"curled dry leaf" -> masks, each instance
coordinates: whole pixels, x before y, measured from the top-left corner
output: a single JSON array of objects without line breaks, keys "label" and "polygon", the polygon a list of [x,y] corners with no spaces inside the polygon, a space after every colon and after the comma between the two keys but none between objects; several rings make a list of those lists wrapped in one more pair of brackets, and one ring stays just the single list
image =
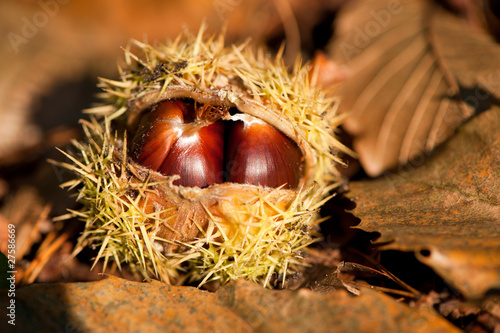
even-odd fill
[{"label": "curled dry leaf", "polygon": [[4,253],[8,253],[8,226],[12,224],[15,228],[16,242],[16,251],[15,255],[18,262],[27,254],[31,251],[32,245],[41,239],[41,232],[42,224],[47,223],[47,217],[50,211],[50,207],[44,204],[43,200],[37,190],[32,187],[27,186],[20,189],[9,197],[5,204],[0,210],[0,232],[2,236],[0,239],[0,251]]},{"label": "curled dry leaf", "polygon": [[415,252],[419,260],[431,267],[448,282],[468,298],[480,298],[489,290],[500,289],[500,134],[498,130],[500,123],[500,108],[495,108],[475,117],[462,127],[454,137],[437,149],[436,153],[422,166],[409,166],[410,170],[402,173],[389,175],[375,180],[352,182],[349,197],[355,198],[357,206],[353,213],[362,220],[358,227],[366,231],[379,232],[382,236],[377,240],[383,243],[389,242],[384,248]]},{"label": "curled dry leaf", "polygon": [[[191,287],[181,287],[169,286],[156,281],[141,283],[111,277],[99,282],[55,284],[37,284],[18,289],[16,293],[16,326],[8,325],[7,331],[38,331],[119,332],[123,331],[160,332],[357,332],[457,332],[460,331],[430,309],[409,307],[381,293],[365,290],[356,298],[342,290],[328,295],[322,295],[306,289],[295,291],[272,291],[250,282],[241,280],[227,285],[214,294]],[[0,301],[0,314],[5,318],[8,299],[3,297]]]},{"label": "curled dry leaf", "polygon": [[467,23],[428,1],[418,0],[382,0],[368,1],[351,1],[340,17],[337,32],[338,37],[330,47],[330,51],[338,62],[349,67],[351,76],[340,90],[344,100],[342,110],[352,111],[345,123],[345,129],[354,136],[354,147],[367,174],[371,176],[376,176],[431,151],[450,136],[461,123],[475,113],[483,111],[498,103],[496,96],[500,96],[500,48],[490,36],[472,31]]}]

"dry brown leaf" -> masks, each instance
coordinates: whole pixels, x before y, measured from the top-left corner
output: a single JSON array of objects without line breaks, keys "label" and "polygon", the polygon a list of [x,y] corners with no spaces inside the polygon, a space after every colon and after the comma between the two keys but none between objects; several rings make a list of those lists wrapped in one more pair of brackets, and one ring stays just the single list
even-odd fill
[{"label": "dry brown leaf", "polygon": [[445,322],[431,310],[420,308],[412,308],[398,302],[386,295],[368,290],[362,290],[360,297],[354,297],[342,290],[326,295],[322,295],[306,289],[301,289],[297,291],[270,291],[245,281],[238,281],[225,287],[218,292],[218,298],[222,300],[235,312],[253,326],[256,332],[414,332],[454,332],[459,330]]},{"label": "dry brown leaf", "polygon": [[375,180],[352,182],[349,197],[355,199],[357,206],[353,213],[361,219],[360,228],[366,231],[381,233],[380,243],[391,242],[383,248],[415,252],[419,260],[430,266],[448,282],[469,298],[482,297],[489,289],[500,289],[500,132],[500,108],[496,108],[478,115],[458,130],[457,134],[436,151],[435,155],[424,164],[402,173],[389,175]]},{"label": "dry brown leaf", "polygon": [[3,237],[0,237],[0,252],[7,253],[8,246],[8,225],[15,225],[16,247],[16,258],[19,262],[24,256],[30,252],[33,245],[41,239],[41,227],[43,223],[48,223],[47,218],[50,211],[50,207],[46,206],[38,191],[34,187],[27,186],[19,189],[10,197],[0,211],[0,233]]},{"label": "dry brown leaf", "polygon": [[[20,331],[27,332],[53,331],[104,332],[318,332],[458,332],[460,331],[430,309],[408,307],[383,294],[367,290],[358,297],[353,297],[344,291],[323,295],[304,289],[296,291],[272,291],[250,282],[241,280],[225,286],[216,293],[211,293],[191,287],[174,287],[155,281],[148,283],[132,282],[113,277],[97,282],[57,284],[37,284],[16,290],[16,326],[8,325],[6,332]],[[0,300],[0,315],[6,319],[6,297]]]},{"label": "dry brown leaf", "polygon": [[[137,283],[113,277],[98,282],[58,284],[40,284],[18,289],[16,293],[16,326],[3,325],[11,330],[5,332],[130,332],[230,332],[232,327],[238,332],[251,332],[249,325],[219,302],[213,294],[188,287],[173,287],[154,281],[150,283]],[[3,306],[5,312],[5,301],[1,300]]]},{"label": "dry brown leaf", "polygon": [[476,112],[487,110],[494,104],[498,104],[495,96],[500,96],[500,46],[494,43],[489,35],[472,31],[467,23],[438,7],[430,1],[418,0],[366,0],[350,2],[339,20],[337,32],[338,37],[331,46],[330,50],[335,60],[349,67],[351,76],[339,91],[343,98],[343,110],[352,112],[345,123],[346,130],[354,136],[354,148],[359,154],[361,163],[368,175],[375,176],[430,152],[453,133],[457,126]]}]

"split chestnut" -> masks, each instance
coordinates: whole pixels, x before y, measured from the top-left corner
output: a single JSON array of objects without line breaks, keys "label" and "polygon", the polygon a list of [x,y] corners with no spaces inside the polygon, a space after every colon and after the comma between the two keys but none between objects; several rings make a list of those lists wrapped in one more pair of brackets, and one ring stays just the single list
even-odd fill
[{"label": "split chestnut", "polygon": [[244,114],[236,112],[232,115],[216,106],[202,105],[192,101],[182,100],[168,100],[155,105],[145,112],[142,118],[132,144],[132,157],[140,164],[168,176],[180,175],[173,185],[206,187],[216,183],[229,182],[274,187],[297,188],[302,172],[302,154],[297,145],[285,135],[260,119]]}]

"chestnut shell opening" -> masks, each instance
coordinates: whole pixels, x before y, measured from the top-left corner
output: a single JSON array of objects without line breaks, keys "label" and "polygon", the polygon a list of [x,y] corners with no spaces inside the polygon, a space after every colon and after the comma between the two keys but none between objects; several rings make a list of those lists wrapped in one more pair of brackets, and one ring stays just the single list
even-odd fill
[{"label": "chestnut shell opening", "polygon": [[235,107],[218,106],[207,103],[200,103],[190,98],[174,98],[161,101],[145,109],[141,114],[138,126],[130,147],[132,158],[138,163],[167,176],[180,175],[172,184],[188,187],[204,187],[227,182],[277,188],[296,189],[303,177],[304,158],[300,148],[294,141],[273,126],[258,118],[241,112]]}]

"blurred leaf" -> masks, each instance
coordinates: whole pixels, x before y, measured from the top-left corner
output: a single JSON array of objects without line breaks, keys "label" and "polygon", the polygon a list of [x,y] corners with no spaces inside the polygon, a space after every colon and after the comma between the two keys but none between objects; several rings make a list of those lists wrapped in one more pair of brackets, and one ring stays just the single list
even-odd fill
[{"label": "blurred leaf", "polygon": [[251,36],[258,40],[269,34],[272,27],[280,25],[279,16],[273,2],[260,0],[251,2],[224,0],[151,1],[147,4],[117,0],[101,1],[96,0],[80,1],[47,1],[27,0],[23,1],[0,1],[0,30],[3,34],[0,44],[1,71],[0,82],[0,129],[2,136],[0,143],[0,165],[15,163],[27,158],[23,151],[32,150],[40,145],[46,130],[68,123],[76,123],[81,114],[81,109],[90,106],[94,78],[118,75],[116,61],[123,59],[123,49],[132,38],[157,42],[176,37],[186,26],[195,33],[204,19],[210,31],[216,31],[228,22],[228,40],[242,39]]},{"label": "blurred leaf", "polygon": [[490,289],[500,289],[500,107],[477,116],[464,125],[452,139],[441,146],[423,166],[407,165],[410,170],[397,174],[389,174],[376,180],[351,182],[349,197],[356,200],[357,206],[353,213],[362,220],[358,227],[366,231],[379,232],[382,236],[377,240],[382,243],[390,242],[384,248],[415,252],[419,260],[430,266],[447,281],[467,297],[473,298],[480,297]]},{"label": "blurred leaf", "polygon": [[[0,165],[16,164],[38,153],[48,129],[53,129],[58,126],[76,123],[81,116],[80,110],[92,105],[97,76],[109,77],[118,75],[116,62],[123,59],[123,50],[130,39],[146,40],[154,44],[176,37],[185,28],[197,33],[202,21],[206,23],[208,34],[225,28],[227,44],[251,37],[255,43],[263,43],[272,38],[278,45],[282,36],[289,40],[286,53],[294,62],[301,45],[311,50],[316,45],[312,35],[325,16],[333,16],[333,12],[344,0],[324,0],[308,2],[289,0],[272,1],[262,0],[247,1],[235,0],[150,0],[146,6],[142,2],[116,0],[58,1],[23,0],[19,1],[0,1],[0,29],[4,38],[0,40],[1,75],[0,80],[0,131],[2,135],[0,142]],[[290,35],[289,26],[301,28]],[[322,34],[328,36],[329,29],[323,29]]]},{"label": "blurred leaf", "polygon": [[500,94],[500,46],[488,35],[472,31],[465,21],[455,17],[430,1],[410,0],[351,1],[340,17],[336,32],[338,37],[331,46],[330,50],[336,61],[349,67],[352,75],[341,88],[340,93],[343,97],[342,109],[351,113],[344,124],[345,128],[354,138],[354,147],[367,174],[375,176],[421,156],[448,138],[461,123],[472,115],[489,109],[498,102],[497,98]]},{"label": "blurred leaf", "polygon": [[[355,297],[342,290],[328,295],[322,295],[306,289],[295,291],[271,291],[251,282],[240,280],[223,287],[216,293],[211,293],[191,287],[179,287],[169,286],[156,281],[149,283],[140,283],[110,277],[100,282],[33,285],[19,289],[16,294],[16,326],[7,327],[11,331],[28,331],[129,332],[135,331],[146,332],[310,332],[457,332],[460,331],[430,309],[408,307],[383,294],[367,290],[362,292],[361,296]],[[5,312],[5,300],[1,299],[0,306]]]}]

